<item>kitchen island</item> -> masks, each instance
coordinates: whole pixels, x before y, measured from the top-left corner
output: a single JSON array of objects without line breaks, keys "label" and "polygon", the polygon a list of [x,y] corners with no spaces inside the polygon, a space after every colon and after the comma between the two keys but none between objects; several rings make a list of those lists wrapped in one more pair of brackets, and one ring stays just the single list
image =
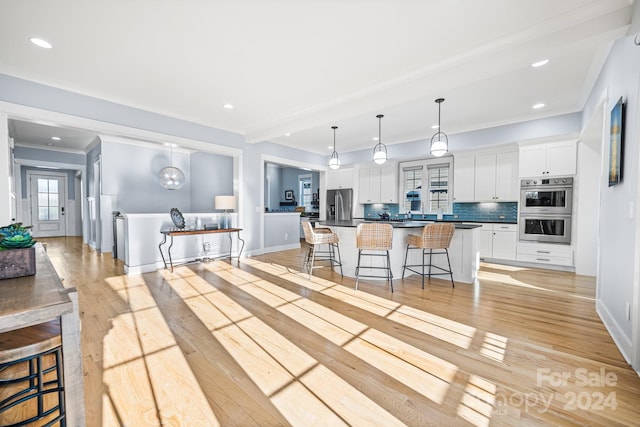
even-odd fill
[{"label": "kitchen island", "polygon": [[[482,226],[478,224],[455,222],[455,231],[449,249],[449,253],[454,281],[465,283],[473,283],[476,279],[479,266],[479,256],[477,246],[477,228]],[[319,226],[328,227],[338,235],[344,275],[355,278],[355,269],[357,264],[358,250],[356,246],[356,227],[365,221],[359,220],[335,221],[328,220],[319,222]],[[416,221],[396,222],[387,222],[394,227],[392,246],[390,253],[391,267],[394,279],[401,279],[406,247],[406,239],[409,234],[420,234],[424,226],[435,221]],[[382,267],[385,261],[382,257],[363,257],[361,261],[361,268],[370,267]],[[408,264],[421,264],[421,250],[409,251]],[[446,268],[447,264],[446,256],[442,255],[433,256],[434,265]],[[405,278],[414,273],[406,269]],[[436,276],[436,278],[447,280],[449,276]]]}]

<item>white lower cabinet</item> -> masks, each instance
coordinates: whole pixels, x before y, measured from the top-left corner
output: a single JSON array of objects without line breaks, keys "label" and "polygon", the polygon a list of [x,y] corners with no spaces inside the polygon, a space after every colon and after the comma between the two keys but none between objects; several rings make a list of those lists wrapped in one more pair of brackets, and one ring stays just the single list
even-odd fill
[{"label": "white lower cabinet", "polygon": [[492,223],[494,224],[484,224],[478,231],[478,248],[481,258],[485,258],[509,260],[516,260],[517,253],[516,249],[518,236],[517,229],[517,224]]},{"label": "white lower cabinet", "polygon": [[565,266],[574,267],[573,252],[573,247],[569,245],[533,243],[519,243],[517,247],[517,260],[519,261],[543,264]]}]

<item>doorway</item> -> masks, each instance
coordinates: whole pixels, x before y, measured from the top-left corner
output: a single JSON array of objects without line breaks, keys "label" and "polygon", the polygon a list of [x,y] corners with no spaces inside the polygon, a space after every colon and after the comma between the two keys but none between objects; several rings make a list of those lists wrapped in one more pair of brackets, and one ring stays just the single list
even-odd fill
[{"label": "doorway", "polygon": [[27,176],[29,184],[29,203],[31,216],[32,232],[33,237],[49,237],[66,236],[67,230],[65,206],[67,205],[67,175],[60,173],[40,173],[28,172]]}]

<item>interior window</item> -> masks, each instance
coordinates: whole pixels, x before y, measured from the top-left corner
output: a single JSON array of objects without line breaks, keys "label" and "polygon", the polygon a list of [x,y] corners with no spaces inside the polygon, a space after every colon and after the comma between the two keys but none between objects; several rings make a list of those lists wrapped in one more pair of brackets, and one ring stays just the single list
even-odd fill
[{"label": "interior window", "polygon": [[449,201],[449,164],[442,164],[438,165],[428,165],[429,187],[429,211],[432,212],[437,211],[438,208],[442,208],[445,211],[451,211]]},{"label": "interior window", "polygon": [[311,175],[299,175],[299,196],[300,194],[299,206],[304,206],[306,211],[310,211],[312,208],[312,184]]},{"label": "interior window", "polygon": [[452,200],[450,190],[452,186],[450,179],[450,173],[452,169],[452,158],[442,159],[432,159],[400,163],[401,180],[403,192],[403,201],[401,207],[402,212],[425,213],[436,213],[439,208],[446,212],[452,212]]}]

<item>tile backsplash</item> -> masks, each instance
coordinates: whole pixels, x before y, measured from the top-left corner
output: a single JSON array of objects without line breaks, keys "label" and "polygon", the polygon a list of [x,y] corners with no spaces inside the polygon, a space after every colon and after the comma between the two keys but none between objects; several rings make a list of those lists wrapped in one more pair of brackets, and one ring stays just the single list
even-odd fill
[{"label": "tile backsplash", "polygon": [[[477,203],[453,203],[453,214],[444,214],[443,219],[448,220],[475,221],[498,222],[505,222],[516,223],[518,214],[517,210],[518,202],[479,202]],[[378,218],[382,212],[388,212],[392,218],[397,217],[399,213],[399,204],[377,204],[373,205],[364,205],[364,218]],[[412,218],[417,219],[423,219],[436,220],[436,214],[420,214],[412,213]]]},{"label": "tile backsplash", "polygon": [[[518,211],[518,202],[480,202],[478,203],[454,203],[453,208],[453,217],[456,219],[472,221],[507,222],[517,222]],[[459,217],[455,218],[456,214]]]}]

